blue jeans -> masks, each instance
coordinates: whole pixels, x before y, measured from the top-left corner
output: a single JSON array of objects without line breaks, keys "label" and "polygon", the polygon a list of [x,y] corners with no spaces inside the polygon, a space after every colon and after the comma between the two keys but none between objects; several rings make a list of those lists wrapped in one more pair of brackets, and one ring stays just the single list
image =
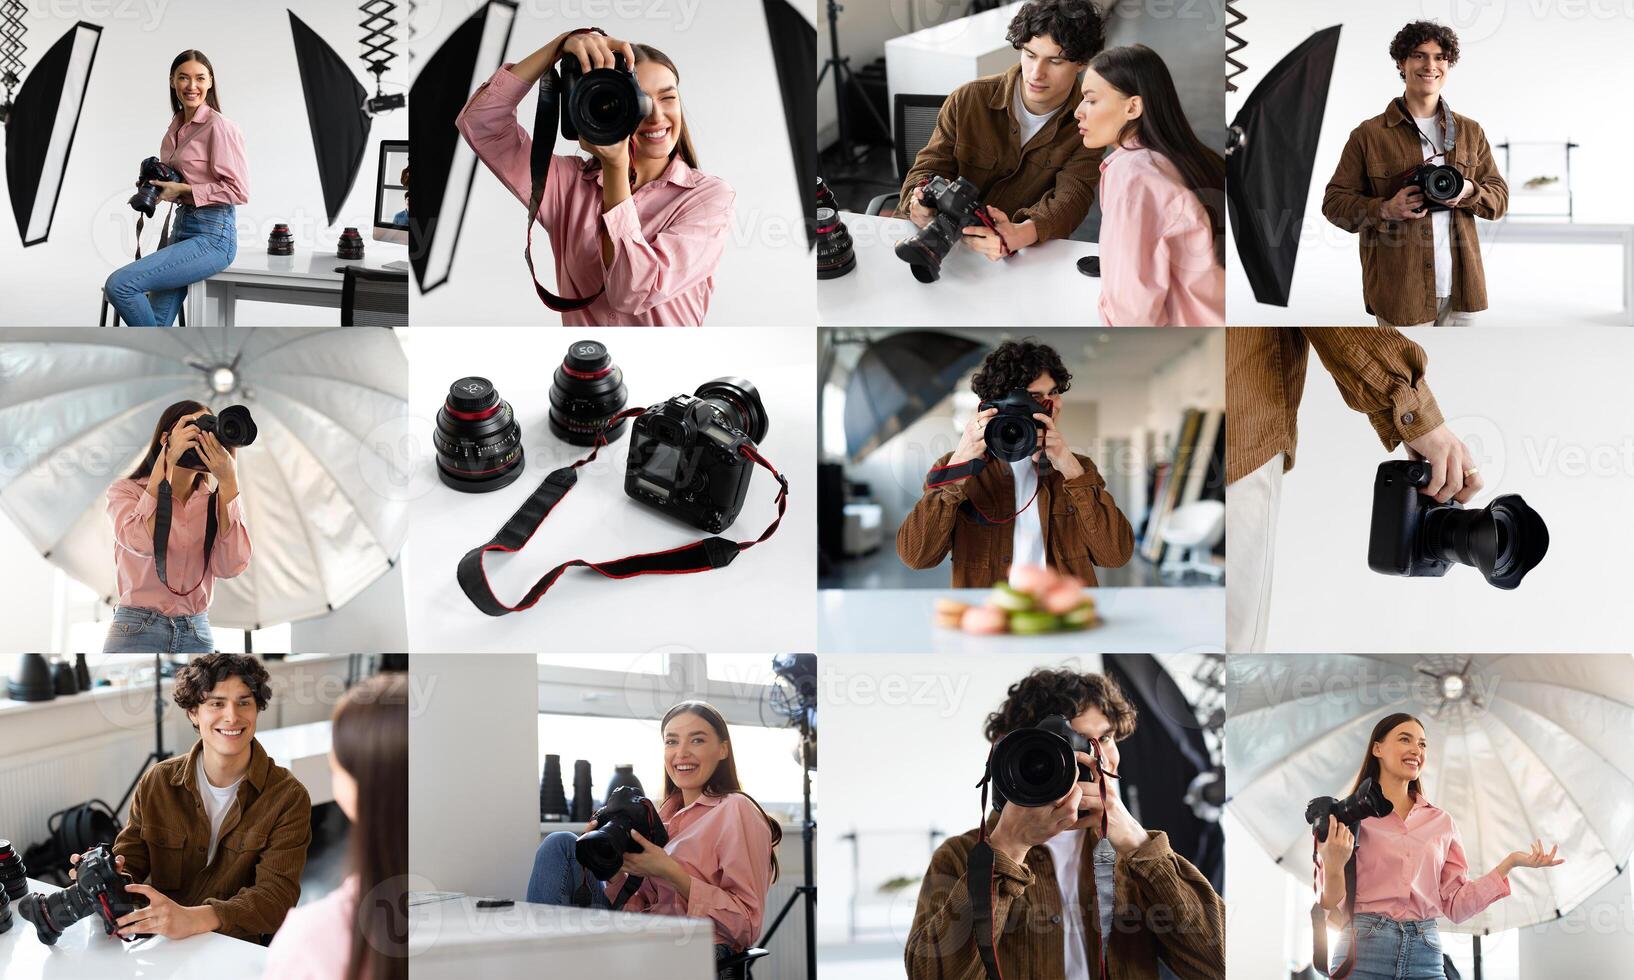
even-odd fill
[{"label": "blue jeans", "polygon": [[[1357,959],[1349,980],[1445,980],[1441,940],[1435,920],[1398,921],[1372,913],[1357,913],[1353,920]],[[1331,952],[1331,965],[1335,970],[1343,963],[1348,949],[1350,929],[1345,931]]]},{"label": "blue jeans", "polygon": [[214,653],[213,639],[206,612],[189,616],[165,617],[155,610],[122,606],[117,608],[105,640],[103,653]]},{"label": "blue jeans", "polygon": [[577,861],[575,853],[576,835],[565,831],[558,831],[547,835],[537,849],[526,893],[526,902],[554,905],[571,905],[574,891],[582,881],[587,881],[593,907],[607,909],[611,907],[604,890]]},{"label": "blue jeans", "polygon": [[130,326],[172,326],[190,285],[205,280],[229,266],[236,256],[237,239],[235,209],[230,203],[201,206],[178,205],[169,244],[113,272],[105,282],[105,293],[124,323]]}]

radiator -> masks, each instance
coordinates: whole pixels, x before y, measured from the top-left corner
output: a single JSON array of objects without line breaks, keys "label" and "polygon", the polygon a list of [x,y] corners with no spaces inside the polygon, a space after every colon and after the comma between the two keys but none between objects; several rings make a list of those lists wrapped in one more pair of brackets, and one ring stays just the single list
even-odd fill
[{"label": "radiator", "polygon": [[[152,730],[121,730],[88,739],[82,739],[0,759],[0,838],[10,839],[19,852],[47,838],[47,820],[52,813],[99,797],[116,807],[154,744]],[[191,738],[183,742],[179,733],[167,733],[167,750],[176,750],[178,746],[191,746]]]},{"label": "radiator", "polygon": [[[804,903],[804,898],[791,909],[769,944],[769,955],[756,961],[752,967],[754,980],[806,980],[805,942],[806,938]],[[783,837],[778,849],[779,877],[773,884],[767,897],[762,926],[763,934],[798,885],[803,884],[803,842],[798,824],[784,823]]]}]

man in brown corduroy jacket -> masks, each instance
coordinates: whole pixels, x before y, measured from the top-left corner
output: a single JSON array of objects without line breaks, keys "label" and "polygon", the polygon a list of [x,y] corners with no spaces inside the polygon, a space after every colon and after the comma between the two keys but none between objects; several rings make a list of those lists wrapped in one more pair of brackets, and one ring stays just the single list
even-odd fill
[{"label": "man in brown corduroy jacket", "polygon": [[[1099,976],[1101,941],[1092,856],[1103,814],[1099,784],[1083,782],[1052,806],[1031,808],[1009,803],[987,818],[994,863],[992,912],[995,956],[1005,979],[1056,980],[1070,976]],[[1107,836],[1115,850],[1115,915],[1106,956],[1110,980],[1157,980],[1160,962],[1182,980],[1221,980],[1224,976],[1224,904],[1198,869],[1171,849],[1166,833],[1144,829],[1113,791],[1106,799]],[[917,906],[904,954],[908,980],[988,980],[975,943],[966,869],[978,834],[973,830],[940,844],[920,887]],[[1073,729],[1098,743],[1104,766],[1115,773],[1120,765],[1116,742],[1135,730],[1135,710],[1111,679],[1099,674],[1041,668],[1011,687],[1003,706],[988,717],[985,734],[990,743],[1055,713],[1069,718]],[[1079,752],[1078,762],[1090,764],[1089,755]]]},{"label": "man in brown corduroy jacket", "polygon": [[257,942],[274,934],[297,901],[311,833],[311,804],[307,791],[286,769],[274,764],[254,736],[258,716],[270,699],[269,675],[259,661],[249,655],[209,654],[196,657],[178,671],[172,696],[201,736],[188,754],[161,762],[143,776],[132,799],[128,821],[112,847],[117,867],[136,881],[127,888],[150,904],[119,919],[122,935],[151,934],[178,940],[208,931]]},{"label": "man in brown corduroy jacket", "polygon": [[976,475],[932,482],[898,529],[897,548],[902,562],[917,570],[935,567],[952,551],[952,586],[986,588],[1008,578],[1012,565],[1046,566],[1095,585],[1095,566],[1120,567],[1133,553],[1133,532],[1090,457],[1071,452],[1057,426],[1061,395],[1070,388],[1071,375],[1054,348],[1026,340],[1004,342],[988,355],[972,380],[972,388],[983,402],[999,400],[1015,389],[1024,389],[1051,412],[1033,416],[1044,427],[1040,452],[1013,464],[987,454],[984,432],[996,409],[979,410],[965,426],[958,448],[938,460],[933,471],[985,458],[986,466]]}]

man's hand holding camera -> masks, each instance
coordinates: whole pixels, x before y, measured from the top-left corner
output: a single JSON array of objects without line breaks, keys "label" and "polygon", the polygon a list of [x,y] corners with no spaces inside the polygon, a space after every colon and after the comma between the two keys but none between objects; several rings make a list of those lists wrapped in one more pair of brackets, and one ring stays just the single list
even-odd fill
[{"label": "man's hand holding camera", "polygon": [[1057,428],[1053,414],[1035,413],[1032,417],[1043,425],[1042,453],[1048,457],[1054,467],[1067,480],[1072,480],[1083,474],[1083,468]]},{"label": "man's hand holding camera", "polygon": [[970,419],[962,431],[960,441],[948,462],[948,467],[971,461],[985,456],[987,452],[985,437],[987,424],[998,412],[998,408],[988,408],[976,412]]},{"label": "man's hand holding camera", "polygon": [[[130,883],[124,886],[126,891],[147,899],[148,905],[122,916],[118,921],[120,937],[130,938],[139,935],[156,935],[175,940],[210,932],[220,927],[220,919],[209,905],[193,907],[182,906],[150,886]],[[123,875],[126,862],[124,856],[114,856],[115,871]],[[70,865],[78,865],[82,855],[74,854],[69,857]],[[77,872],[72,866],[69,871],[70,880],[77,880]]]},{"label": "man's hand holding camera", "polygon": [[998,208],[988,205],[985,209],[994,226],[993,230],[981,225],[973,225],[962,229],[966,244],[990,260],[997,261],[1005,256],[1007,250],[1013,252],[1037,242],[1037,228],[1030,222],[1014,223]]},{"label": "man's hand holding camera", "polygon": [[[991,848],[1019,864],[1023,863],[1028,851],[1065,831],[1092,828],[1099,830],[1102,814],[1100,787],[1094,781],[1080,781],[1066,795],[1049,806],[1023,807],[1012,802],[1005,805],[989,839]],[[1147,832],[1126,808],[1113,790],[1108,786],[1105,805],[1107,836],[1120,856],[1127,856],[1147,841]],[[1093,768],[1094,762],[1089,753],[1075,752],[1079,764]]]}]

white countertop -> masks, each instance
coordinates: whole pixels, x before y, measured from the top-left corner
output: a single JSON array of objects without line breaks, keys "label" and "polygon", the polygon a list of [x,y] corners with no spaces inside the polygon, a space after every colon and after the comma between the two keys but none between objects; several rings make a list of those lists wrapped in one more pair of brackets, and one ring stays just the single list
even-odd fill
[{"label": "white countertop", "polygon": [[915,280],[908,263],[894,255],[894,246],[917,231],[908,220],[842,211],[840,217],[851,235],[857,264],[850,274],[818,282],[819,323],[824,325],[911,326],[980,325],[1026,326],[1030,325],[1099,326],[1100,279],[1082,275],[1075,266],[1080,257],[1099,254],[1097,244],[1060,239],[1029,247],[1006,259],[991,261],[963,244],[956,244],[943,261],[941,279],[928,285]]},{"label": "white countertop", "polygon": [[935,626],[934,602],[947,597],[974,604],[982,602],[989,589],[882,589],[824,590],[819,593],[818,653],[953,653],[957,654],[1139,652],[1224,651],[1225,590],[1220,587],[1168,588],[1090,588],[1103,624],[1089,630],[1040,635],[974,635]]},{"label": "white countertop", "polygon": [[310,723],[257,731],[255,736],[274,763],[288,769],[307,790],[313,806],[333,801],[332,776],[328,758],[332,743],[332,721],[325,720]]},{"label": "white countertop", "polygon": [[341,260],[334,248],[308,249],[297,246],[293,255],[270,255],[264,244],[254,245],[240,244],[232,264],[212,278],[237,281],[292,280],[314,284],[331,283],[338,289],[345,275],[336,269],[349,264],[380,270],[390,261],[407,261],[408,253],[407,247],[365,240],[364,258],[360,260]]},{"label": "white countertop", "polygon": [[[217,980],[227,977],[243,980],[261,976],[268,956],[265,947],[213,933],[172,941],[159,936],[129,944],[104,933],[100,922],[94,915],[71,925],[51,948],[39,942],[34,927],[20,916],[12,903],[13,926],[0,936],[0,975],[6,980],[110,980],[161,978],[165,980]],[[49,894],[57,888],[29,878],[30,892]]]}]

